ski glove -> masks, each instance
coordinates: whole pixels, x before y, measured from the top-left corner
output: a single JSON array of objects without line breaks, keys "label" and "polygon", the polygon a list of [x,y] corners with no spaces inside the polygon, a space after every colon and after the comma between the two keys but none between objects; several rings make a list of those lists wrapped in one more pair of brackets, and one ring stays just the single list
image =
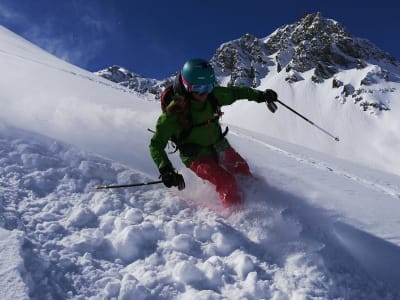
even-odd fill
[{"label": "ski glove", "polygon": [[160,177],[163,182],[164,185],[169,188],[173,186],[177,186],[179,190],[183,190],[185,188],[185,184],[183,176],[175,171],[171,165],[168,165],[160,169]]},{"label": "ski glove", "polygon": [[262,102],[266,102],[268,109],[273,113],[278,109],[277,105],[274,102],[278,100],[278,96],[276,92],[274,90],[270,89],[266,89],[265,91],[257,102],[261,103]]}]

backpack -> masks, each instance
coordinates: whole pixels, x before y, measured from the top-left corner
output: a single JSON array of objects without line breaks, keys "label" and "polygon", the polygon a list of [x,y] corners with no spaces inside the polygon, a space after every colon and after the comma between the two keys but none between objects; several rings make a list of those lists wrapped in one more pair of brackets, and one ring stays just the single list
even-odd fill
[{"label": "backpack", "polygon": [[[184,139],[188,137],[194,127],[198,127],[206,125],[212,122],[218,122],[222,115],[221,107],[218,103],[217,99],[213,93],[209,93],[208,99],[213,109],[214,114],[214,118],[197,124],[193,124],[190,128],[184,130],[177,136],[171,137],[171,141],[174,145],[174,151],[170,153],[174,153],[179,150],[185,154],[189,155],[193,155],[194,148],[199,148],[192,144],[187,144],[183,143]],[[161,106],[161,110],[165,113],[168,106],[174,98],[176,94],[182,95],[186,98],[188,96],[186,92],[183,87],[182,83],[180,79],[180,74],[178,74],[173,84],[167,85],[162,92],[160,98]],[[221,133],[222,139],[228,132],[228,127],[226,127],[225,131]]]}]

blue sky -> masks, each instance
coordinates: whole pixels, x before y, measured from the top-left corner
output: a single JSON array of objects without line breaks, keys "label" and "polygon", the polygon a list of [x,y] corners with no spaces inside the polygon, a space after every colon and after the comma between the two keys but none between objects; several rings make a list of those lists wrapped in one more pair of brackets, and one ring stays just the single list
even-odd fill
[{"label": "blue sky", "polygon": [[0,24],[56,55],[74,64],[91,71],[96,71],[115,64],[147,77],[162,79],[177,71],[187,59],[194,57],[210,58],[222,43],[238,38],[246,33],[250,33],[260,38],[266,37],[280,26],[298,21],[304,13],[321,12],[323,16],[341,22],[353,35],[368,39],[384,50],[399,59],[400,55],[399,39],[400,17],[398,13],[398,5],[395,0],[380,0],[369,4],[365,1],[338,0],[334,1],[316,0],[277,0],[273,1],[259,0],[226,1],[222,0],[163,1],[145,0],[12,0],[0,0]]}]

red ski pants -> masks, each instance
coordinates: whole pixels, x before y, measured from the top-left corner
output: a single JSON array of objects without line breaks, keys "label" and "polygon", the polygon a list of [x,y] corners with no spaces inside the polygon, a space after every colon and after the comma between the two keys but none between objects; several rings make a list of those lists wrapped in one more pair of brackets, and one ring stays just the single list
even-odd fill
[{"label": "red ski pants", "polygon": [[231,147],[230,147],[219,155],[219,162],[217,162],[211,157],[202,157],[192,162],[189,167],[194,172],[201,178],[209,181],[216,186],[216,190],[218,193],[220,199],[225,207],[228,207],[232,205],[239,204],[241,200],[239,189],[235,178],[232,174],[251,175],[247,162]]}]

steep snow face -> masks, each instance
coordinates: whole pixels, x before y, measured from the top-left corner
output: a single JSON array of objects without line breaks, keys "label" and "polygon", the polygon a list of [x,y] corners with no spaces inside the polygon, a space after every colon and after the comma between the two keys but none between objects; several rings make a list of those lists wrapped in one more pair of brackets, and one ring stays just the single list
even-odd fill
[{"label": "steep snow face", "polygon": [[[316,124],[341,139],[337,142],[281,105],[275,114],[270,114],[269,111],[245,102],[236,103],[231,107],[225,108],[224,122],[239,126],[310,148],[364,164],[375,168],[382,169],[398,174],[400,169],[400,161],[397,154],[400,150],[400,104],[398,100],[400,88],[400,84],[392,82],[379,83],[364,88],[358,83],[367,75],[369,68],[362,70],[351,70],[338,74],[336,78],[317,84],[309,80],[312,76],[311,71],[304,75],[304,80],[291,84],[284,82],[284,74],[278,74],[265,80],[259,89],[271,88],[277,91],[281,100]],[[334,80],[338,80],[348,83],[347,87],[354,87],[362,100],[357,100],[343,92],[344,88],[332,88]],[[390,107],[390,110],[378,111],[375,106]]]},{"label": "steep snow face", "polygon": [[[155,103],[154,97],[139,94],[133,91],[76,67],[56,58],[0,27],[1,38],[6,40],[1,46],[0,57],[0,64],[9,71],[0,75],[1,105],[0,116],[1,120],[17,127],[31,130],[57,139],[61,137],[64,142],[75,144],[100,154],[111,157],[128,164],[133,164],[144,172],[150,173],[156,171],[149,156],[139,157],[137,153],[147,151],[150,134],[146,128],[153,128],[160,111],[159,105]],[[142,167],[136,164],[142,160]]]}]

